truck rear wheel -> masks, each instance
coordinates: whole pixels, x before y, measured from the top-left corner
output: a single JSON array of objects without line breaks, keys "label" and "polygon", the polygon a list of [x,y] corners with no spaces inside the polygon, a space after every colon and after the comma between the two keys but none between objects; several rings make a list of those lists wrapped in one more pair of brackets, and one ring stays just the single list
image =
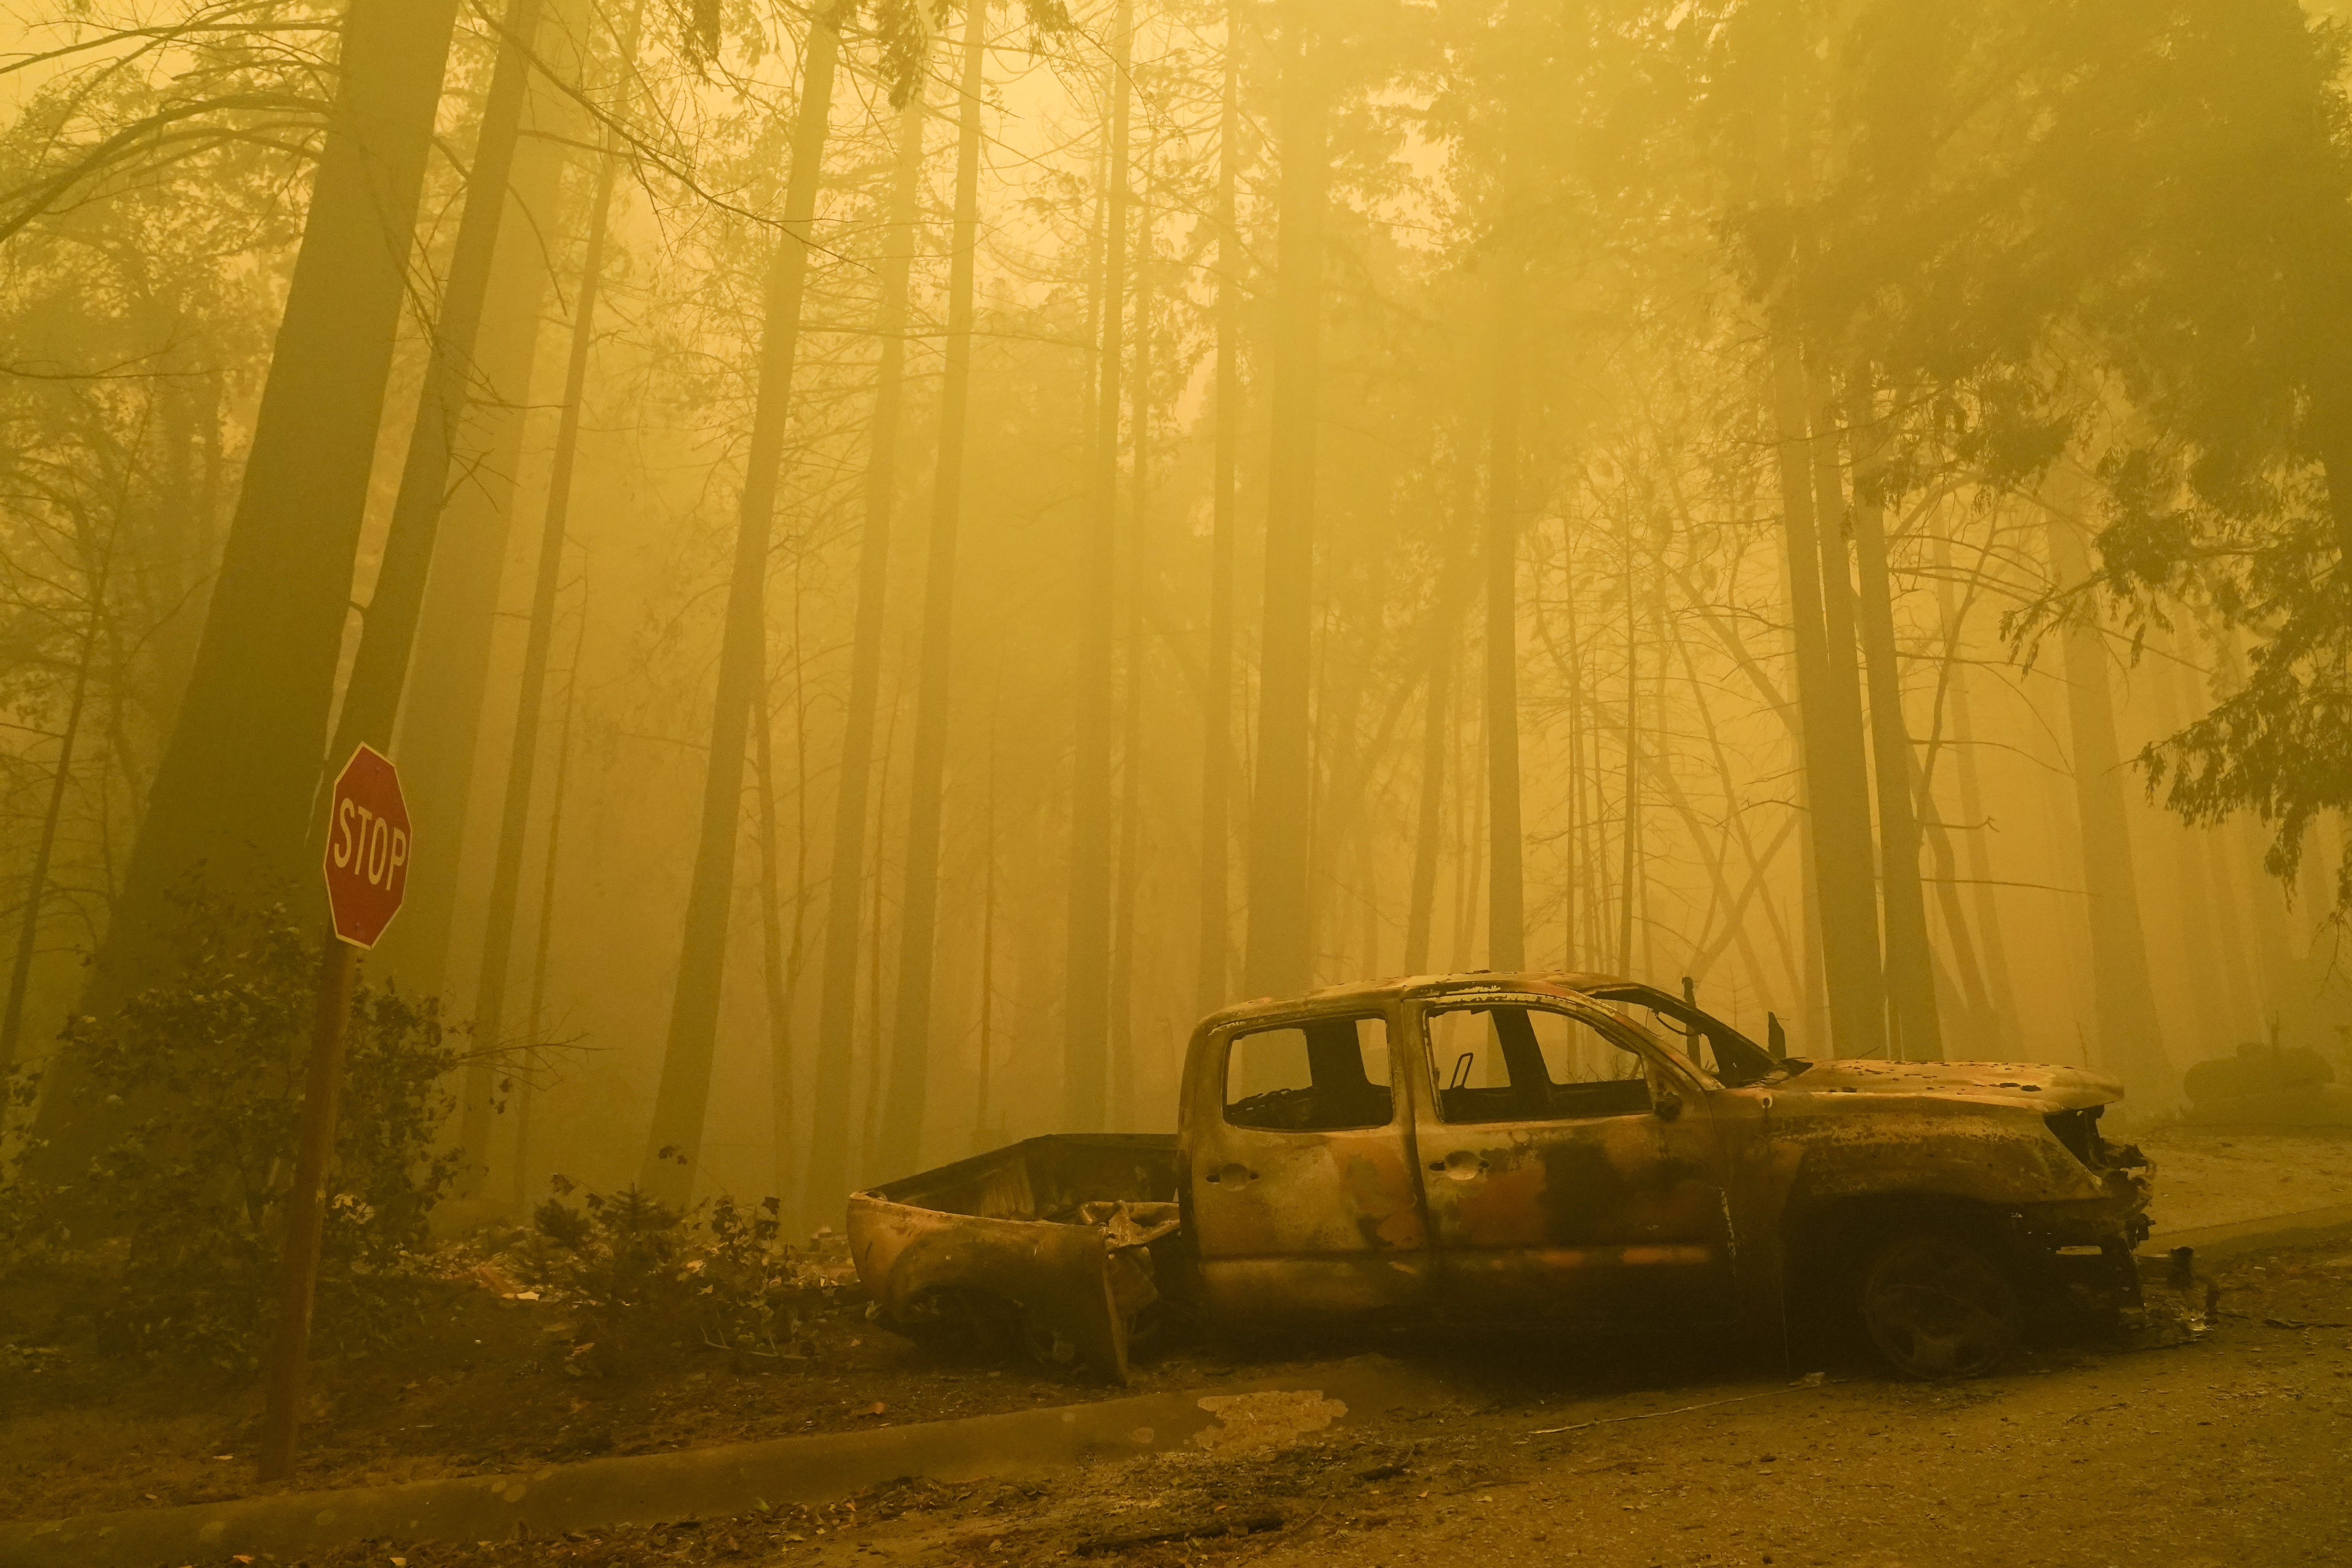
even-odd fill
[{"label": "truck rear wheel", "polygon": [[2020,1338],[2022,1312],[2018,1291],[1998,1256],[1971,1238],[1946,1230],[1913,1230],[1895,1235],[1872,1254],[1860,1274],[1859,1309],[1863,1325],[1876,1348],[1896,1370],[1911,1377],[1937,1381],[1981,1376],[1997,1369],[2013,1351]]}]

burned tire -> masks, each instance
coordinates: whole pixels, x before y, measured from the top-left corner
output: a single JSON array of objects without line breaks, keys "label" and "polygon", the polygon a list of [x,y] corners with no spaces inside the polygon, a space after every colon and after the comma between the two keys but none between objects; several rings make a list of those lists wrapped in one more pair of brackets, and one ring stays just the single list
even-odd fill
[{"label": "burned tire", "polygon": [[1944,1230],[1914,1230],[1898,1234],[1879,1247],[1865,1261],[1859,1277],[1858,1310],[1867,1336],[1890,1364],[1907,1376],[1932,1382],[1982,1376],[1997,1369],[2015,1349],[2022,1329],[2023,1310],[2016,1286],[1999,1254],[1966,1236]]}]

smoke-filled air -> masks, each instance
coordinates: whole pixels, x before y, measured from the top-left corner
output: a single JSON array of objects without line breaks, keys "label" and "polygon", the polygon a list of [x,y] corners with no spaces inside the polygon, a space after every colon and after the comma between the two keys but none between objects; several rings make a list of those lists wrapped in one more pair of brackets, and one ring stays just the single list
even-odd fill
[{"label": "smoke-filled air", "polygon": [[[1463,1550],[1656,1562],[1976,1563],[1960,1505],[2027,1489],[2151,1558],[2287,1563],[2352,1529],[2321,1432],[2237,1405],[2141,1413],[2147,1380],[2216,1390],[2294,1345],[2352,1373],[2352,13],[2316,0],[5,0],[0,48],[0,1562],[397,1563],[826,1562],[871,1547],[926,1567],[1109,1553],[1149,1563]],[[1769,1495],[1813,1439],[1899,1489],[1857,1512]],[[2252,1431],[2312,1489],[2207,1510]],[[1701,1484],[1736,1491],[1678,1525],[1621,1491]],[[2178,1465],[2178,1514],[2131,1514],[2126,1470]],[[2075,1562],[2005,1513],[1980,1560]],[[2000,1449],[2022,1421],[2111,1460]],[[1985,1413],[1910,1387],[1980,1377]]]}]

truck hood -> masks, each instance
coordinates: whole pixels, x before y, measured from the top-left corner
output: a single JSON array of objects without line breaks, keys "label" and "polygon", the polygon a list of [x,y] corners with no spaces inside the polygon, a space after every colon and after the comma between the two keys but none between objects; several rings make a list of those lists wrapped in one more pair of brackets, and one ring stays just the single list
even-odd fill
[{"label": "truck hood", "polygon": [[1859,1058],[1816,1063],[1771,1087],[1776,1099],[1827,1100],[1837,1096],[1927,1097],[2011,1106],[2045,1114],[2105,1105],[2123,1099],[2124,1088],[2116,1079],[2084,1069],[2042,1064],[1959,1062],[1888,1062]]}]

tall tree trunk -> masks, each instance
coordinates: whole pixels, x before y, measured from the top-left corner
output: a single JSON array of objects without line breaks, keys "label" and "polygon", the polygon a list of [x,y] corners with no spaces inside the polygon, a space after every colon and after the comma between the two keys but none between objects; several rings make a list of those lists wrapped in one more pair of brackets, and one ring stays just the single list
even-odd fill
[{"label": "tall tree trunk", "polygon": [[978,1020],[978,1057],[975,1087],[971,1153],[980,1153],[987,1148],[994,1042],[993,1036],[998,854],[996,837],[998,784],[996,759],[997,726],[992,704],[988,752],[988,788],[983,830],[986,861],[983,874]]},{"label": "tall tree trunk", "polygon": [[765,573],[788,416],[813,223],[838,53],[840,10],[830,6],[810,20],[801,94],[793,137],[783,219],[767,285],[760,363],[716,688],[708,771],[683,931],[678,979],[638,1185],[658,1200],[678,1205],[689,1197],[702,1140],[717,1034],[751,710],[763,675]]},{"label": "tall tree trunk", "polygon": [[1517,594],[1518,426],[1521,321],[1521,262],[1507,238],[1492,289],[1493,353],[1487,504],[1484,546],[1486,573],[1486,684],[1490,868],[1488,963],[1495,969],[1512,972],[1525,967],[1525,908],[1517,705]]},{"label": "tall tree trunk", "polygon": [[1065,1061],[1066,1123],[1071,1131],[1096,1131],[1105,1123],[1108,1089],[1111,891],[1111,768],[1115,582],[1127,229],[1129,193],[1128,150],[1133,34],[1133,0],[1120,0],[1113,21],[1111,110],[1106,175],[1105,258],[1090,515],[1078,552],[1071,838],[1068,895]]},{"label": "tall tree trunk", "polygon": [[119,507],[89,584],[88,617],[77,659],[66,721],[58,739],[58,748],[20,912],[16,946],[11,965],[5,1011],[0,1013],[0,1086],[5,1086],[16,1059],[56,847],[106,610],[106,595],[121,521]]},{"label": "tall tree trunk", "polygon": [[1131,399],[1132,443],[1123,705],[1120,737],[1118,842],[1111,938],[1111,970],[1108,987],[1109,1042],[1108,1125],[1113,1131],[1131,1129],[1136,1098],[1134,990],[1141,843],[1143,715],[1149,661],[1145,610],[1148,584],[1146,541],[1150,477],[1152,216],[1150,202],[1151,148],[1149,142],[1139,165],[1143,194],[1139,211],[1134,316],[1135,344]]},{"label": "tall tree trunk", "polygon": [[[2227,981],[2216,984],[2227,969],[2214,910],[2218,896],[2207,860],[2206,829],[2177,821],[2165,831],[2173,850],[2179,891],[2175,910],[2184,959],[2183,975],[2189,996],[2197,1033],[2183,1053],[2192,1061],[2227,1054],[2242,1036],[2242,1015],[2232,1016]],[[2159,657],[2155,682],[2158,718],[2168,732],[2177,732],[2189,719],[2180,665],[2172,658]]]},{"label": "tall tree trunk", "polygon": [[[1966,868],[1972,896],[1969,901],[1981,950],[1982,987],[1987,1000],[1990,1039],[1972,1047],[1972,1054],[1997,1056],[2015,1053],[2023,1044],[2023,1026],[2015,994],[1992,877],[1972,708],[1969,661],[1959,653],[1963,636],[1962,618],[1953,601],[1949,541],[1939,535],[1936,542],[1939,608],[1951,650],[1947,699],[1948,727],[1954,753],[1961,832],[1966,835]],[[1935,831],[1944,876],[1953,877],[1951,831],[1938,821]],[[1955,904],[1947,906],[1947,921],[1956,924],[1963,919],[1956,910],[1958,887],[1947,884]]]},{"label": "tall tree trunk", "polygon": [[1439,589],[1432,598],[1424,664],[1425,689],[1414,847],[1402,960],[1404,973],[1418,974],[1429,970],[1436,879],[1442,848],[1447,765],[1454,749],[1455,732],[1454,649],[1460,635],[1456,621],[1461,585],[1469,574],[1469,531],[1476,468],[1466,449],[1456,452],[1453,510],[1440,537]]},{"label": "tall tree trunk", "polygon": [[908,803],[908,829],[889,1096],[884,1111],[879,1156],[885,1174],[918,1168],[931,1069],[930,1019],[934,973],[946,745],[950,722],[956,563],[970,388],[981,125],[986,42],[986,6],[976,0],[969,8],[964,36],[956,191],[939,445],[933,482]]},{"label": "tall tree trunk", "polygon": [[1885,914],[1885,983],[1890,1005],[1894,1054],[1906,1060],[1941,1060],[1944,1053],[1920,866],[1920,835],[1913,792],[1917,771],[1902,702],[1900,658],[1892,613],[1892,587],[1881,500],[1876,491],[1883,443],[1868,390],[1857,386],[1853,391],[1849,444],[1854,472],[1852,520],[1859,574],[1859,630],[1866,658],[1870,722],[1878,810],[1882,894]]},{"label": "tall tree trunk", "polygon": [[[529,58],[539,40],[542,0],[507,0],[497,58],[468,174],[466,197],[433,334],[419,400],[379,566],[325,767],[330,779],[359,743],[388,749],[408,670],[429,565],[477,374],[477,346],[506,209],[530,72]],[[324,809],[315,815],[313,836],[323,846]]]},{"label": "tall tree trunk", "polygon": [[1195,1010],[1203,1015],[1227,1001],[1231,970],[1230,900],[1233,693],[1234,681],[1235,473],[1239,423],[1239,294],[1237,278],[1245,258],[1237,232],[1236,190],[1239,153],[1239,69],[1241,41],[1241,0],[1227,0],[1224,16],[1223,88],[1220,117],[1216,223],[1218,266],[1214,304],[1215,357],[1213,393],[1213,511],[1201,796],[1200,929]]},{"label": "tall tree trunk", "polygon": [[[2105,644],[2095,626],[2070,621],[2061,636],[2075,799],[2082,843],[2099,1060],[2124,1079],[2142,1114],[2162,1111],[2178,1099],[2178,1083],[2168,1058],[2149,971],[2122,784],[2121,763]],[[2081,583],[2090,572],[2074,505],[2080,484],[2063,473],[2059,488],[2045,505],[2045,534],[2053,573],[2062,584]]]},{"label": "tall tree trunk", "polygon": [[[543,1010],[549,956],[555,914],[563,812],[567,794],[572,735],[587,620],[586,600],[583,593],[556,746],[556,763],[544,848],[540,905],[536,925],[525,1032],[526,1045],[534,1049],[543,1041]],[[527,1063],[515,1092],[516,1121],[511,1194],[518,1213],[527,1209],[532,1150],[531,1136],[538,1062]]]},{"label": "tall tree trunk", "polygon": [[1796,342],[1783,331],[1773,340],[1771,374],[1777,454],[1795,649],[1805,794],[1811,822],[1808,832],[1832,1042],[1837,1056],[1878,1056],[1885,1050],[1885,1011],[1879,960],[1877,903],[1868,847],[1871,824],[1849,617],[1844,622],[1843,685],[1834,654],[1838,632],[1828,617],[1825,567],[1843,569],[1843,539],[1830,537],[1841,520],[1817,513],[1807,379]]},{"label": "tall tree trunk", "polygon": [[1626,676],[1622,823],[1621,836],[1619,928],[1615,949],[1616,969],[1620,976],[1634,974],[1633,953],[1638,889],[1644,879],[1641,866],[1640,669],[1639,609],[1641,598],[1636,590],[1631,527],[1626,531],[1622,594],[1626,617]]},{"label": "tall tree trunk", "polygon": [[[81,1008],[103,1015],[169,960],[172,890],[200,866],[215,889],[254,895],[319,885],[301,864],[310,802],[319,780],[372,465],[412,249],[419,194],[452,33],[457,0],[352,0],[343,16],[341,77],[230,529],[185,692],[148,793],[146,809]],[[123,1112],[109,1109],[77,1073],[52,1074],[35,1131],[41,1145],[34,1173],[68,1180]]]},{"label": "tall tree trunk", "polygon": [[[375,952],[384,969],[421,994],[440,992],[447,982],[453,928],[465,871],[477,857],[467,853],[469,804],[484,732],[486,701],[501,585],[516,516],[517,482],[551,276],[546,235],[557,226],[567,140],[574,134],[576,108],[557,86],[535,79],[509,169],[508,203],[483,302],[473,359],[473,385],[454,461],[465,477],[449,489],[426,574],[395,738],[404,791],[415,820],[427,828],[415,843],[404,907]],[[583,9],[575,0],[551,0],[540,27],[541,61],[563,52],[546,41]],[[638,8],[634,8],[615,37],[614,67],[625,76],[635,53]]]},{"label": "tall tree trunk", "polygon": [[[1563,514],[1561,538],[1563,637],[1555,657],[1566,689],[1564,719],[1568,746],[1568,775],[1561,863],[1562,905],[1559,922],[1560,967],[1572,972],[1582,968],[1583,932],[1589,928],[1578,912],[1590,859],[1586,840],[1585,783],[1593,740],[1587,713],[1583,653],[1576,617],[1572,522]],[[1538,631],[1551,643],[1538,588],[1537,605]]]},{"label": "tall tree trunk", "polygon": [[[866,875],[866,836],[873,774],[903,393],[909,270],[920,240],[918,203],[923,158],[925,72],[919,73],[898,127],[897,162],[876,327],[881,348],[865,479],[850,676],[835,805],[819,989],[814,1093],[818,1105],[845,1105],[852,1079],[852,1043],[856,1037],[859,941]],[[804,1194],[810,1202],[824,1204],[848,1183],[848,1132],[845,1120],[820,1114],[812,1127]]]},{"label": "tall tree trunk", "polygon": [[[772,736],[773,705],[765,683],[754,731],[754,761],[760,830],[762,975],[770,1062],[770,1101],[774,1193],[782,1212],[798,1214],[790,1182],[793,1162],[790,1156],[796,1118],[792,1021],[800,972],[800,918],[807,900],[804,766],[795,794],[803,818],[798,837],[799,863],[794,879],[795,909],[791,952],[787,952],[780,895],[783,868],[777,810]],[[804,703],[796,657],[794,706],[796,735],[803,726]]]},{"label": "tall tree trunk", "polygon": [[[2293,984],[2294,956],[2288,924],[2285,884],[2270,873],[2265,863],[2266,836],[2252,816],[2242,813],[2214,826],[2211,836],[2227,866],[2230,884],[2242,888],[2247,897],[2250,933],[2261,979],[2263,1019],[2274,1026]],[[2247,679],[2245,662],[2233,628],[2219,625],[2214,637],[2217,673],[2233,689],[2242,689]],[[2352,503],[2339,510],[2339,523],[2352,532]]]},{"label": "tall tree trunk", "polygon": [[[620,163],[616,140],[608,135],[586,218],[588,226],[539,549],[478,978],[474,1023],[478,1047],[496,1048],[501,1042],[509,967],[511,958],[545,694],[586,379],[591,356],[612,201]],[[492,1065],[485,1058],[468,1067],[461,1104],[459,1150],[468,1173],[479,1173],[488,1143]]]},{"label": "tall tree trunk", "polygon": [[1311,824],[1311,682],[1319,336],[1324,265],[1323,235],[1328,188],[1328,103],[1307,0],[1285,0],[1278,123],[1280,162],[1276,299],[1255,772],[1248,834],[1249,913],[1243,989],[1249,994],[1285,994],[1305,990],[1313,979],[1307,881]]},{"label": "tall tree trunk", "polygon": [[1415,974],[1428,972],[1431,932],[1445,790],[1444,778],[1450,743],[1449,726],[1453,679],[1452,638],[1441,632],[1432,637],[1425,669],[1420,774],[1402,965],[1404,973]]},{"label": "tall tree trunk", "polygon": [[[509,0],[438,321],[432,337],[420,399],[377,575],[325,767],[330,779],[360,743],[388,749],[404,687],[460,426],[467,416],[478,331],[510,188],[510,175],[530,71],[527,58],[539,39],[541,0]],[[461,1150],[471,1181],[485,1161],[498,1064],[478,1051],[462,1077]],[[312,821],[314,849],[324,849],[324,790]],[[463,833],[461,805],[456,819],[443,826],[453,839]],[[496,1047],[497,1036],[488,1033],[477,1043]]]}]

